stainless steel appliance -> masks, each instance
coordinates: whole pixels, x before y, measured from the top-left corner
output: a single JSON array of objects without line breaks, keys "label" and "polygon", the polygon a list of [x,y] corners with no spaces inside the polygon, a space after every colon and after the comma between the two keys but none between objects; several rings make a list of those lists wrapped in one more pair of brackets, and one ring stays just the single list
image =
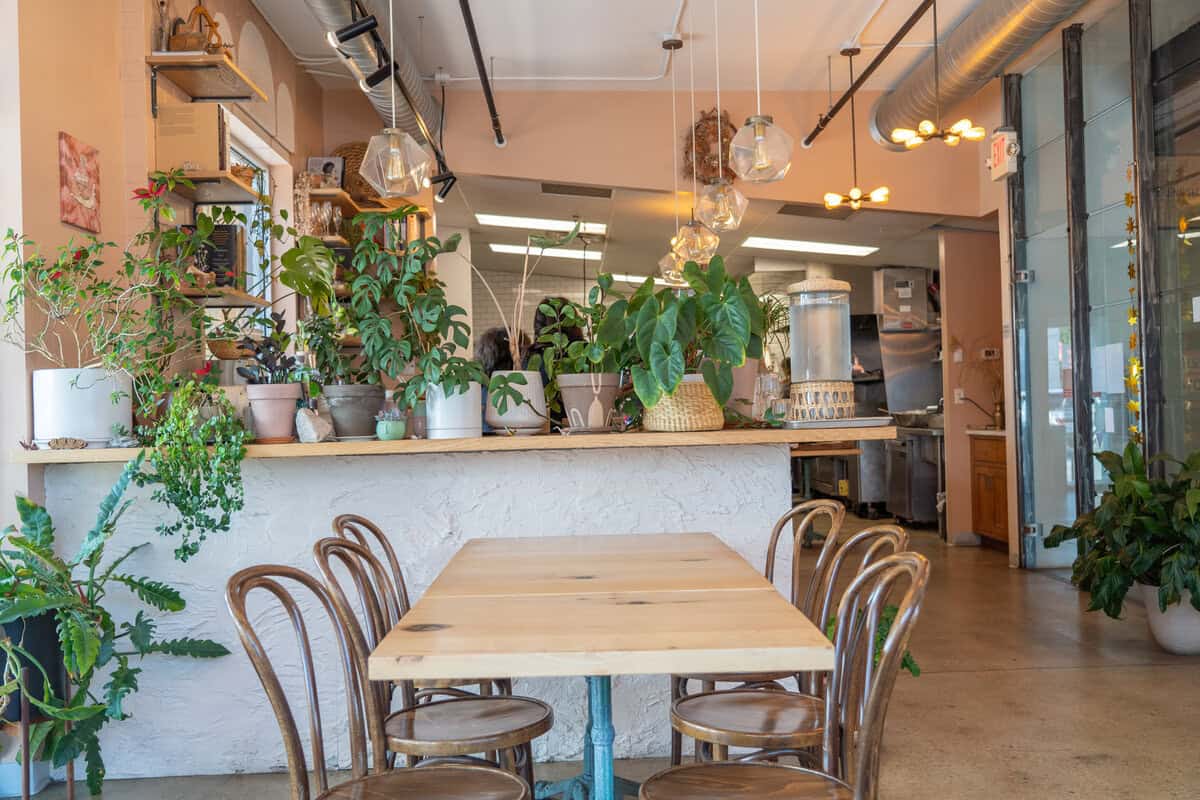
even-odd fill
[{"label": "stainless steel appliance", "polygon": [[929,326],[928,303],[928,271],[922,268],[881,268],[874,272],[874,294],[875,312],[879,317],[879,328],[881,332],[925,330]]},{"label": "stainless steel appliance", "polygon": [[941,488],[944,433],[943,429],[900,427],[897,432],[897,439],[886,442],[887,464],[888,510],[902,522],[931,523],[939,521],[937,498]]}]

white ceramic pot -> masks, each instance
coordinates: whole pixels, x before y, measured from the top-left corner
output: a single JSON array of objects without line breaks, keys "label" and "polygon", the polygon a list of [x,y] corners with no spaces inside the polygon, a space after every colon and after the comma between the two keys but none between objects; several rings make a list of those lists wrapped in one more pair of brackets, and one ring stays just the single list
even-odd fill
[{"label": "white ceramic pot", "polygon": [[725,407],[735,411],[747,417],[751,416],[756,380],[759,373],[760,360],[756,358],[747,358],[742,366],[732,368],[733,388],[729,399]]},{"label": "white ceramic pot", "polygon": [[1168,606],[1166,613],[1160,610],[1158,602],[1158,587],[1138,583],[1138,589],[1144,604],[1149,626],[1154,639],[1165,650],[1176,655],[1200,655],[1200,613],[1191,605],[1189,593],[1185,592],[1179,604]]},{"label": "white ceramic pot", "polygon": [[132,382],[126,375],[109,373],[99,368],[35,369],[32,374],[32,391],[34,426],[33,437],[38,447],[46,447],[51,439],[64,437],[77,438],[87,441],[89,447],[105,447],[112,436],[114,425],[124,428],[127,433],[132,430]]},{"label": "white ceramic pot", "polygon": [[482,436],[482,389],[479,383],[471,382],[465,393],[458,393],[447,396],[439,386],[429,386],[426,393],[426,436],[430,439],[469,438]]},{"label": "white ceramic pot", "polygon": [[493,374],[508,375],[523,375],[526,381],[525,385],[511,384],[521,395],[524,401],[520,403],[509,402],[506,411],[502,413],[492,405],[490,396],[485,416],[489,425],[498,431],[510,430],[515,433],[524,435],[536,433],[542,430],[547,421],[547,408],[543,383],[540,371],[525,371],[499,371]]}]

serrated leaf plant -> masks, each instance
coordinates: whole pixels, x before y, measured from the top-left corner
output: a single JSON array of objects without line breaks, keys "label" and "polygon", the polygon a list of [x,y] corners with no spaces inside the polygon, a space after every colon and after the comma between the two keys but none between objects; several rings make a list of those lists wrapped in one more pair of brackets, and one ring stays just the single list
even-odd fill
[{"label": "serrated leaf plant", "polygon": [[178,590],[155,579],[122,570],[127,559],[145,545],[135,545],[105,564],[106,549],[116,532],[118,521],[133,501],[123,498],[129,484],[143,468],[144,453],[127,463],[118,481],[101,502],[95,523],[85,536],[76,555],[68,561],[56,553],[54,524],[45,508],[21,496],[15,501],[19,523],[4,531],[0,540],[0,619],[7,623],[47,614],[55,616],[59,648],[70,685],[62,698],[53,689],[59,680],[32,656],[22,643],[6,637],[0,639],[0,650],[6,655],[0,694],[8,698],[22,689],[19,665],[23,662],[45,677],[43,693],[27,695],[30,702],[47,720],[36,724],[31,731],[30,754],[44,753],[57,768],[81,756],[85,761],[87,786],[93,795],[101,793],[105,771],[98,734],[105,725],[130,718],[125,703],[136,691],[146,655],[209,658],[224,656],[230,652],[216,641],[186,638],[166,640],[156,637],[156,622],[140,609],[132,620],[117,622],[103,604],[113,589],[129,591],[150,609],[170,613],[182,611],[187,605]]},{"label": "serrated leaf plant", "polygon": [[1200,612],[1200,450],[1181,462],[1162,454],[1149,462],[1162,461],[1175,467],[1172,474],[1152,475],[1137,443],[1130,442],[1121,455],[1110,451],[1095,454],[1112,482],[1097,507],[1068,526],[1056,525],[1044,544],[1054,548],[1069,540],[1079,540],[1082,551],[1073,564],[1072,582],[1090,594],[1089,610],[1100,610],[1112,618],[1119,618],[1127,594],[1135,583],[1157,587],[1158,606],[1164,613],[1169,606],[1179,604],[1190,594],[1190,604]]}]

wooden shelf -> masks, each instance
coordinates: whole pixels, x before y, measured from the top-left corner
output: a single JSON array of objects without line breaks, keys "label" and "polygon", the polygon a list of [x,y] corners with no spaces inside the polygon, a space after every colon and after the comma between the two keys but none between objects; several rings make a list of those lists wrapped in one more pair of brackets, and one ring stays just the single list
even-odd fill
[{"label": "wooden shelf", "polygon": [[367,206],[358,204],[345,190],[338,188],[315,188],[309,190],[309,197],[311,202],[329,202],[342,209],[343,215],[346,219],[350,219],[362,212],[383,212],[389,210],[383,206]]},{"label": "wooden shelf", "polygon": [[232,287],[214,287],[181,287],[180,293],[199,305],[214,308],[250,308],[255,307],[266,308],[270,307],[270,302],[262,298]]},{"label": "wooden shelf", "polygon": [[332,236],[323,236],[319,237],[324,244],[330,247],[349,247],[349,242],[345,237],[338,235]]},{"label": "wooden shelf", "polygon": [[248,101],[267,101],[267,95],[241,71],[227,53],[210,54],[203,52],[154,52],[145,59],[156,75],[167,77],[191,98],[193,102]]},{"label": "wooden shelf", "polygon": [[228,171],[205,172],[193,171],[184,171],[183,176],[195,185],[190,187],[176,183],[173,193],[197,204],[251,204],[266,202],[266,198],[259,194],[250,184],[246,183]]},{"label": "wooden shelf", "polygon": [[[527,451],[581,450],[623,448],[807,444],[828,443],[831,452],[845,449],[844,442],[851,441],[896,439],[896,429],[893,425],[868,428],[839,428],[796,430],[761,429],[733,429],[711,432],[677,433],[648,433],[644,432],[565,436],[557,434],[526,437],[506,436],[434,440],[428,439],[417,440],[271,444],[247,446],[247,458],[278,458],[368,456]],[[10,457],[14,463],[36,464],[125,462],[136,454],[136,448],[89,448],[80,450],[13,450]],[[820,451],[814,449],[805,454],[817,455]]]}]

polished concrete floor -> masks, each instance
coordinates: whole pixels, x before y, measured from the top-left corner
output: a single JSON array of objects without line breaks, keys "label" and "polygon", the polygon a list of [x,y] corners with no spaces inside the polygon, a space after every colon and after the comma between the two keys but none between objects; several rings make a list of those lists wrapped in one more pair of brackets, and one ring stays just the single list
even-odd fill
[{"label": "polished concrete floor", "polygon": [[[881,790],[883,800],[971,798],[1017,800],[1132,798],[1164,800],[1200,797],[1200,765],[1192,737],[1200,707],[1200,660],[1170,656],[1153,645],[1141,609],[1132,608],[1121,622],[1084,612],[1085,600],[1072,586],[1055,577],[1010,569],[1003,553],[978,548],[948,548],[929,533],[917,533],[912,546],[932,559],[933,571],[927,601],[910,649],[923,670],[921,678],[899,677],[888,717]],[[289,796],[285,777],[274,775],[108,782],[104,796],[109,800],[282,800]],[[662,766],[663,761],[619,762],[618,773],[641,779]],[[557,778],[574,771],[574,764],[539,765],[538,778]],[[66,796],[59,786],[41,795],[54,800]]]}]

